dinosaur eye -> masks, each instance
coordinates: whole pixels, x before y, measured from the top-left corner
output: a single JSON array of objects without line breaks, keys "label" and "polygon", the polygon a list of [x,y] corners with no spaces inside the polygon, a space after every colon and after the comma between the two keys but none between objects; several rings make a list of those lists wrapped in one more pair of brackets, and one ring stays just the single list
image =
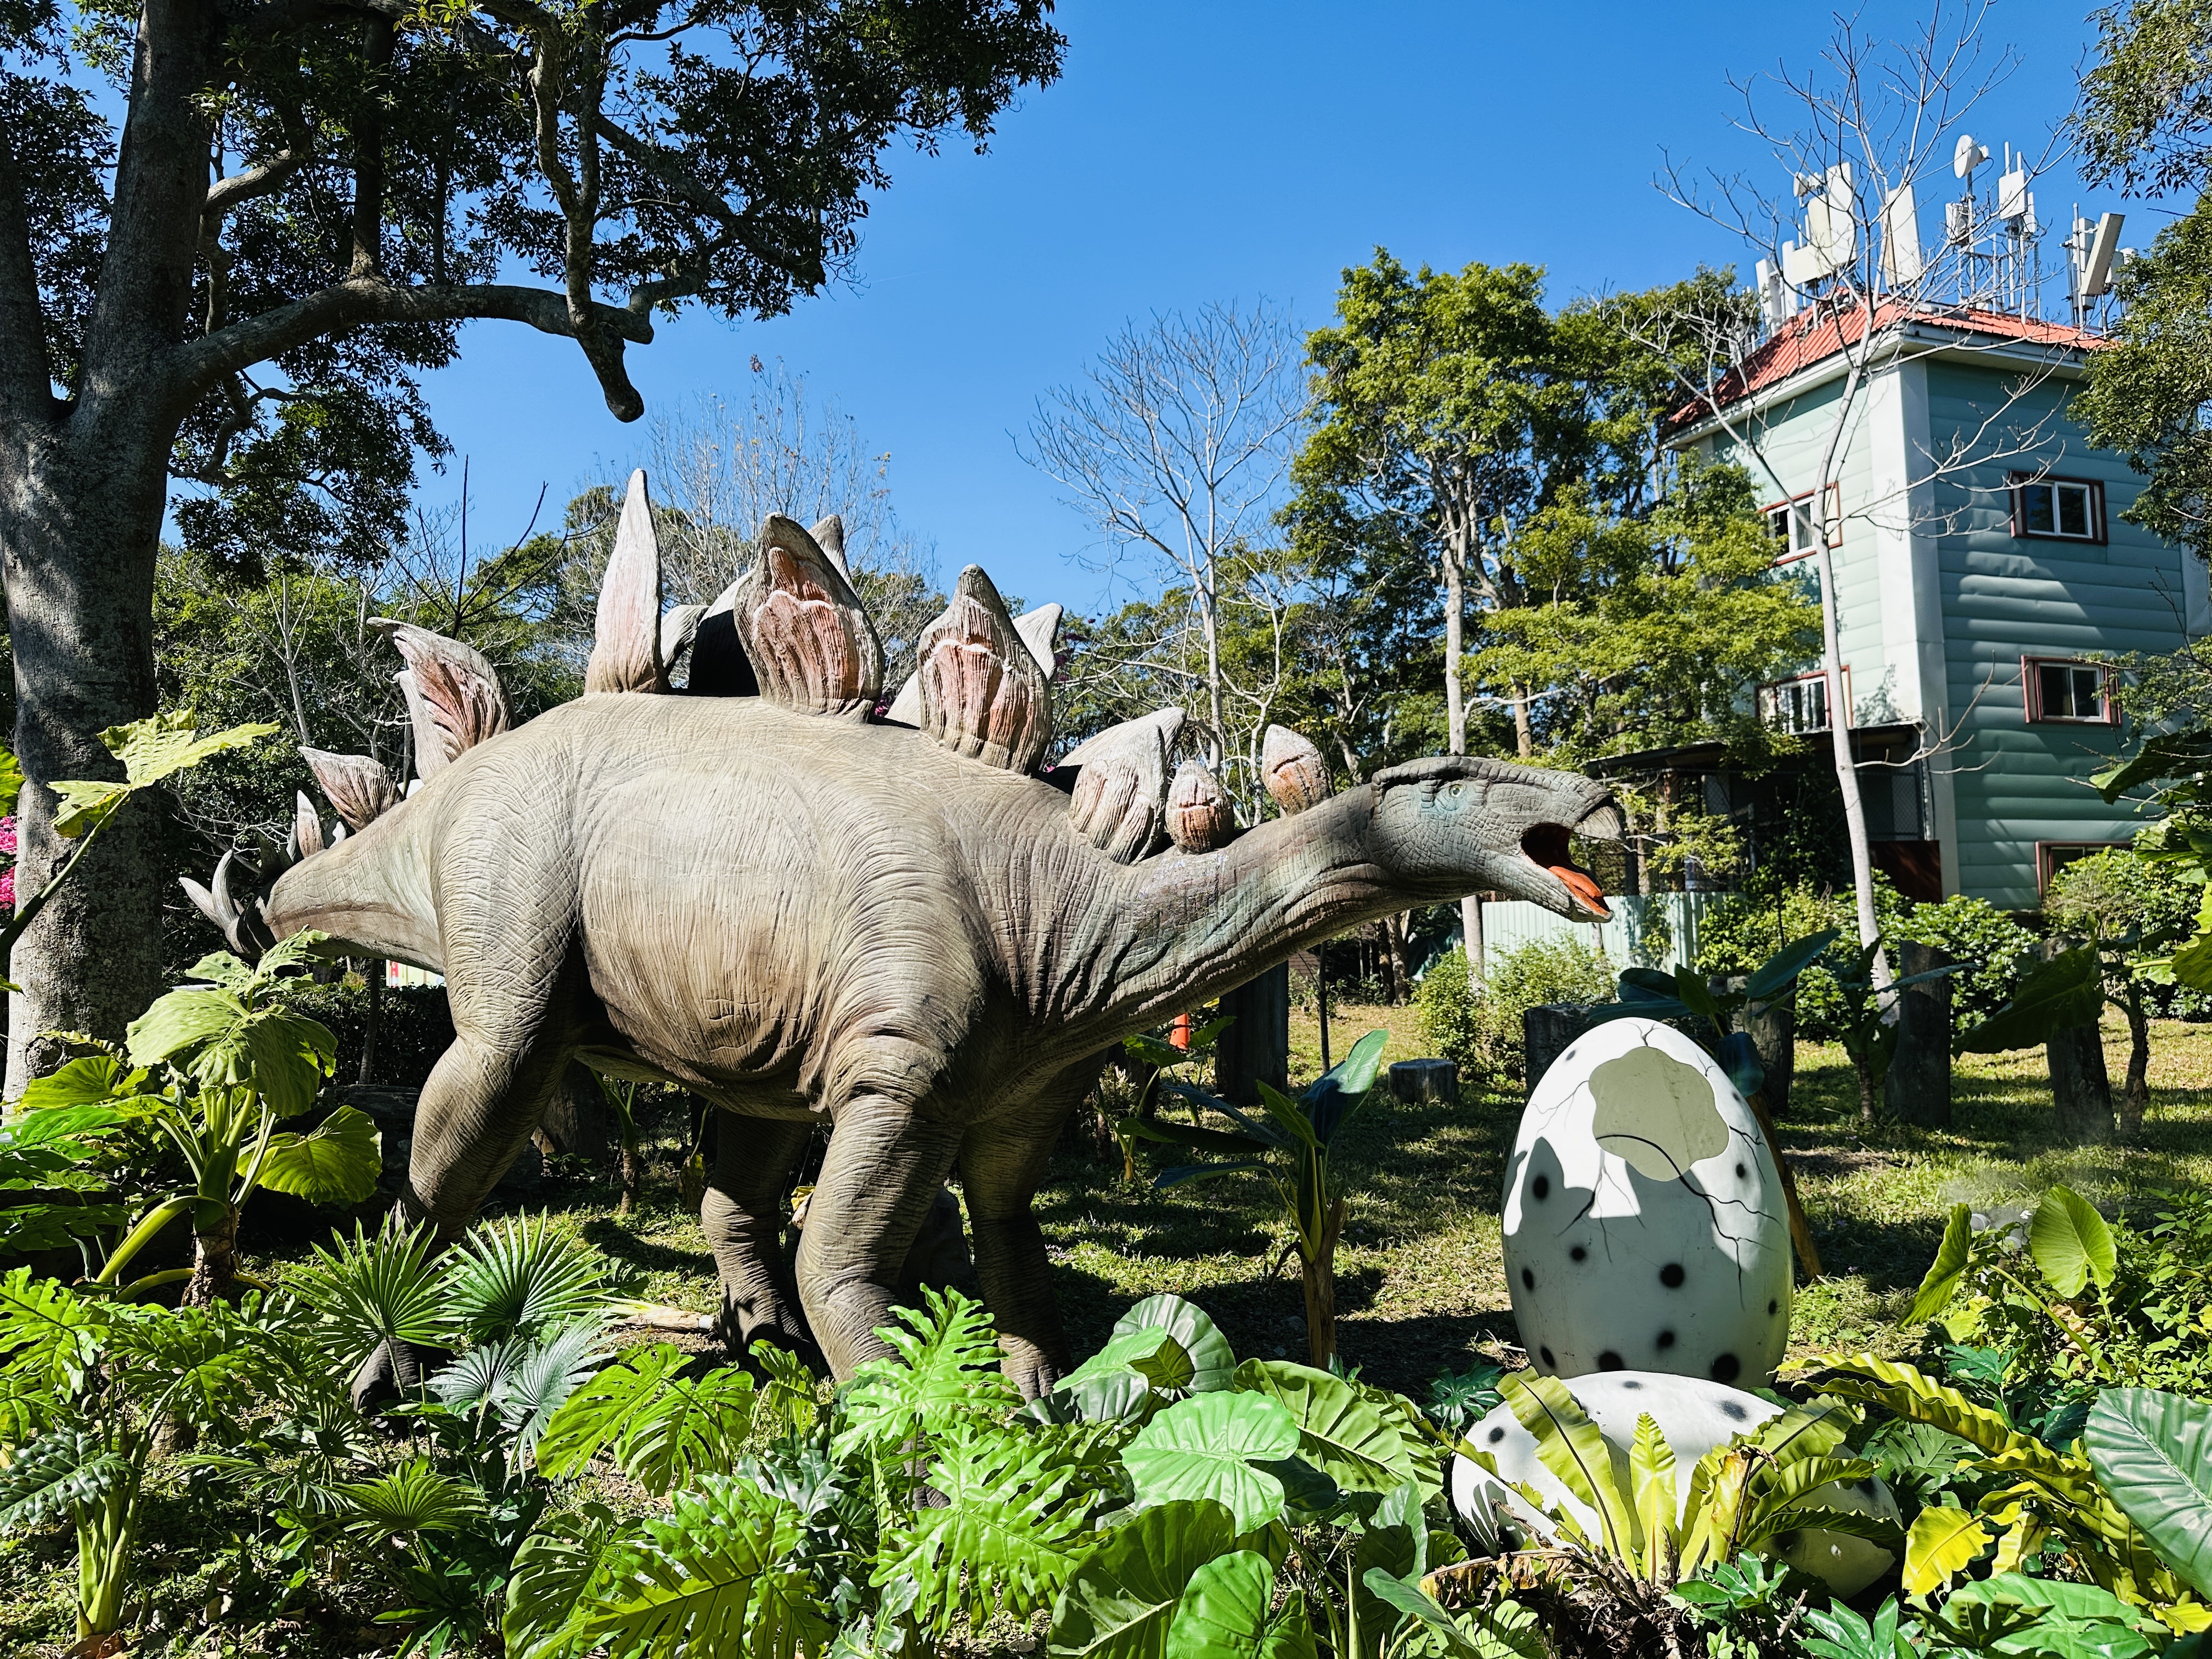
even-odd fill
[{"label": "dinosaur eye", "polygon": [[1446,794],[1451,798],[1458,798],[1463,793],[1464,787],[1463,783],[1455,782],[1448,786]]}]

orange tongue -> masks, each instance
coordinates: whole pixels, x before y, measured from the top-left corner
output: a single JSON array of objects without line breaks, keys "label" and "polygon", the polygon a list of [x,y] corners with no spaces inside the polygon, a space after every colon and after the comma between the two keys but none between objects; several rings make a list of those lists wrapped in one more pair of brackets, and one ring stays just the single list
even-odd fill
[{"label": "orange tongue", "polygon": [[1568,866],[1553,866],[1548,868],[1582,902],[1601,916],[1609,916],[1610,913],[1602,888],[1585,872]]}]

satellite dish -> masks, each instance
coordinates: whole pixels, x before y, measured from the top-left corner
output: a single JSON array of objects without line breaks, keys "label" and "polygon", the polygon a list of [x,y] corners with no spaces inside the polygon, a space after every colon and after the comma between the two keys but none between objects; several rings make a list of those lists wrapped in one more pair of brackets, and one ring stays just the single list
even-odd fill
[{"label": "satellite dish", "polygon": [[1954,149],[1954,168],[1955,176],[1963,180],[1971,180],[1972,174],[1978,167],[1990,159],[1990,153],[1986,147],[1978,145],[1971,135],[1960,135]]}]

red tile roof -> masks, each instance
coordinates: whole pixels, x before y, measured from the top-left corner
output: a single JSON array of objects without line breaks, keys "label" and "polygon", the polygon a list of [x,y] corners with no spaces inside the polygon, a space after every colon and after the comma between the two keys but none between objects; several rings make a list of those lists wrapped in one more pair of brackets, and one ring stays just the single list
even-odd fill
[{"label": "red tile roof", "polygon": [[[1729,405],[1777,384],[1857,343],[1866,331],[1868,313],[1856,307],[1840,315],[1809,310],[1788,322],[1721,380],[1713,399],[1696,398],[1670,414],[1666,425],[1674,430],[1693,423],[1711,407]],[[2087,349],[2106,344],[2106,337],[2070,325],[1979,309],[1908,309],[1893,301],[1880,307],[1875,327],[1881,330],[1907,319],[1952,331]]]}]

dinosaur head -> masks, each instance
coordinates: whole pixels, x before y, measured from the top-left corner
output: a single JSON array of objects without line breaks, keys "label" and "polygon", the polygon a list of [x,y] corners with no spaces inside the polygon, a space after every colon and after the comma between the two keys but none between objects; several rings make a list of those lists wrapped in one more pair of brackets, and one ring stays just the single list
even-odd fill
[{"label": "dinosaur head", "polygon": [[1498,890],[1577,921],[1603,921],[1609,914],[1601,886],[1571,860],[1570,836],[1617,841],[1626,827],[1620,810],[1603,787],[1577,774],[1523,766],[1481,757],[1442,757],[1399,765],[1374,774],[1369,848],[1378,861],[1410,885],[1449,889],[1455,896],[1481,890]]}]

